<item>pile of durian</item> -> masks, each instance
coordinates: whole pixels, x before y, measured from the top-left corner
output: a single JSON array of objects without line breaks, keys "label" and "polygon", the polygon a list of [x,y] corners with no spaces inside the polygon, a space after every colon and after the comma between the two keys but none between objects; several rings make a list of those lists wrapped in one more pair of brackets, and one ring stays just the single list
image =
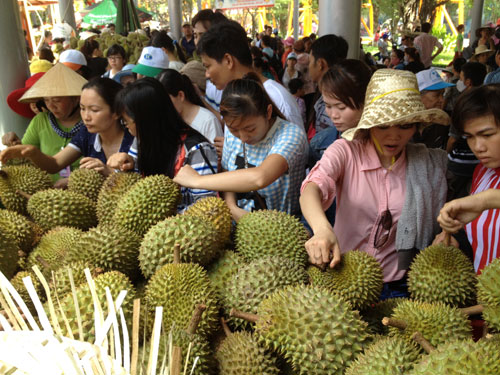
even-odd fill
[{"label": "pile of durian", "polygon": [[[142,357],[147,356],[156,306],[162,306],[164,331],[189,359],[189,369],[196,362],[194,373],[199,375],[326,374],[366,375],[393,374],[500,374],[500,319],[500,259],[494,260],[477,278],[470,260],[459,250],[441,245],[428,247],[416,256],[407,277],[412,299],[392,299],[378,302],[383,286],[382,270],[374,258],[364,252],[352,251],[345,254],[337,268],[322,270],[309,265],[304,245],[309,234],[297,219],[282,212],[264,210],[246,214],[234,228],[229,209],[221,198],[206,198],[197,202],[181,214],[176,214],[181,190],[170,178],[158,175],[143,178],[133,173],[116,173],[105,179],[96,171],[81,169],[71,173],[67,190],[52,189],[49,175],[30,165],[4,166],[0,171],[0,269],[29,305],[30,299],[21,280],[29,274],[41,299],[46,295],[31,267],[36,266],[50,283],[50,290],[68,319],[60,324],[66,335],[76,335],[79,329],[74,319],[76,299],[83,324],[84,340],[91,342],[95,339],[92,297],[83,270],[88,268],[94,277],[96,294],[105,301],[107,288],[115,299],[121,290],[128,291],[122,307],[127,319],[131,318],[134,298],[141,298]],[[482,312],[489,332],[477,342],[473,341],[469,314]],[[76,293],[72,292],[67,268],[71,270]],[[167,352],[166,340],[160,339],[160,351]]]}]

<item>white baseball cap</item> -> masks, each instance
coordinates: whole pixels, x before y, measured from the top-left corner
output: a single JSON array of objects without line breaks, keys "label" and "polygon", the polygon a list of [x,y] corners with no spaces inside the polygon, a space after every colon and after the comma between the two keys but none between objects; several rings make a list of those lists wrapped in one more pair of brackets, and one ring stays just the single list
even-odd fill
[{"label": "white baseball cap", "polygon": [[59,62],[67,66],[73,70],[76,71],[81,68],[82,64],[84,66],[88,65],[85,57],[82,52],[73,49],[69,49],[61,53],[59,58]]},{"label": "white baseball cap", "polygon": [[135,73],[154,78],[157,75],[164,69],[168,69],[169,65],[169,61],[168,57],[164,51],[160,48],[149,46],[143,48],[142,52],[137,65],[131,70]]},{"label": "white baseball cap", "polygon": [[430,91],[434,91],[443,89],[449,87],[455,86],[455,84],[448,83],[443,80],[437,70],[432,68],[425,70],[421,71],[416,74],[419,90],[421,92],[425,90]]}]

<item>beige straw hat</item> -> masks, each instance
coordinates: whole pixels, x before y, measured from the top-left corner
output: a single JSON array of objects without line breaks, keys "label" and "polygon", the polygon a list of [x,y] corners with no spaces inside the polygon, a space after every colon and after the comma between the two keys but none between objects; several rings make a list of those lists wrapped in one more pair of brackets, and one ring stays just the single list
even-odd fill
[{"label": "beige straw hat", "polygon": [[490,54],[496,51],[490,49],[485,45],[481,45],[477,47],[476,48],[474,52],[475,52],[473,56],[476,57],[481,54],[487,53]]},{"label": "beige straw hat", "polygon": [[342,133],[342,137],[349,140],[353,139],[358,131],[362,129],[368,129],[379,126],[385,126],[402,125],[416,123],[427,125],[434,123],[444,125],[448,125],[450,120],[448,115],[443,111],[439,109],[432,109],[426,110],[422,102],[416,77],[412,72],[392,69],[381,69],[376,71],[369,82],[365,99],[364,109],[360,120],[356,128],[349,129]]},{"label": "beige straw hat", "polygon": [[77,73],[63,64],[59,63],[45,73],[43,77],[38,80],[19,100],[21,102],[35,102],[44,97],[73,96],[80,96],[81,94],[83,85],[88,81]]}]

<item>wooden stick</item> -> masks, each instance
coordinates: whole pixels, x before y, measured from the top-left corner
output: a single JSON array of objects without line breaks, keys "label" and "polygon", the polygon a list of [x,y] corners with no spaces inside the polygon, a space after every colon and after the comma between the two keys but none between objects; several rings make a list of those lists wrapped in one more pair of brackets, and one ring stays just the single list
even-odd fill
[{"label": "wooden stick", "polygon": [[133,315],[132,338],[132,345],[131,362],[131,366],[130,375],[137,375],[137,367],[139,352],[139,339],[140,317],[140,299],[135,299],[133,306]]},{"label": "wooden stick", "polygon": [[230,312],[230,316],[240,318],[248,321],[254,323],[259,319],[259,316],[255,314],[251,313],[248,313],[237,310],[233,308],[232,308]]},{"label": "wooden stick", "polygon": [[483,305],[475,305],[468,307],[459,309],[466,315],[475,315],[483,313],[484,307]]},{"label": "wooden stick", "polygon": [[386,326],[390,326],[398,328],[402,330],[406,329],[407,327],[408,326],[406,321],[399,319],[392,318],[388,317],[384,317],[382,320],[382,324]]},{"label": "wooden stick", "polygon": [[224,317],[221,317],[220,322],[221,320],[221,325],[226,336],[227,337],[229,337],[232,333]]},{"label": "wooden stick", "polygon": [[173,346],[172,353],[172,360],[170,366],[170,375],[180,375],[181,369],[181,348],[177,346]]},{"label": "wooden stick", "polygon": [[201,320],[202,315],[206,308],[206,304],[197,304],[193,313],[191,320],[187,329],[187,333],[193,335],[191,334],[195,334],[199,324]]},{"label": "wooden stick", "polygon": [[16,194],[17,194],[27,199],[28,200],[30,199],[32,195],[29,194],[24,192],[25,191],[17,190],[16,189]]},{"label": "wooden stick", "polygon": [[175,264],[179,264],[181,263],[180,252],[180,244],[176,243],[175,245],[174,243],[174,256],[173,263]]},{"label": "wooden stick", "polygon": [[435,350],[435,347],[427,340],[426,340],[420,332],[416,331],[412,336],[412,339],[418,343],[427,353],[429,353]]},{"label": "wooden stick", "polygon": [[444,243],[445,246],[450,246],[451,240],[451,233],[447,232],[445,232]]}]

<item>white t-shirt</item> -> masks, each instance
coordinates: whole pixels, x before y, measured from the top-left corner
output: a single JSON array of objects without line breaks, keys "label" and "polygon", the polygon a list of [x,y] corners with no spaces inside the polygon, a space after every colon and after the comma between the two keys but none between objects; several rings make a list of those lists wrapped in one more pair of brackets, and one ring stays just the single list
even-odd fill
[{"label": "white t-shirt", "polygon": [[220,111],[220,106],[223,90],[218,90],[214,84],[208,79],[206,82],[205,97],[205,99],[209,105],[211,105],[216,111]]},{"label": "white t-shirt", "polygon": [[209,110],[203,107],[199,107],[199,111],[190,125],[193,128],[203,135],[209,142],[214,143],[214,138],[223,136],[222,128],[220,123],[216,116]]},{"label": "white t-shirt", "polygon": [[286,120],[295,124],[300,125],[304,128],[304,124],[302,118],[301,113],[296,100],[292,94],[282,85],[274,80],[269,79],[264,82],[263,85],[267,93],[273,102],[276,106],[281,112],[284,116]]},{"label": "white t-shirt", "polygon": [[178,71],[179,71],[183,68],[185,64],[183,62],[179,61],[169,61],[169,63],[168,68],[171,69]]}]

